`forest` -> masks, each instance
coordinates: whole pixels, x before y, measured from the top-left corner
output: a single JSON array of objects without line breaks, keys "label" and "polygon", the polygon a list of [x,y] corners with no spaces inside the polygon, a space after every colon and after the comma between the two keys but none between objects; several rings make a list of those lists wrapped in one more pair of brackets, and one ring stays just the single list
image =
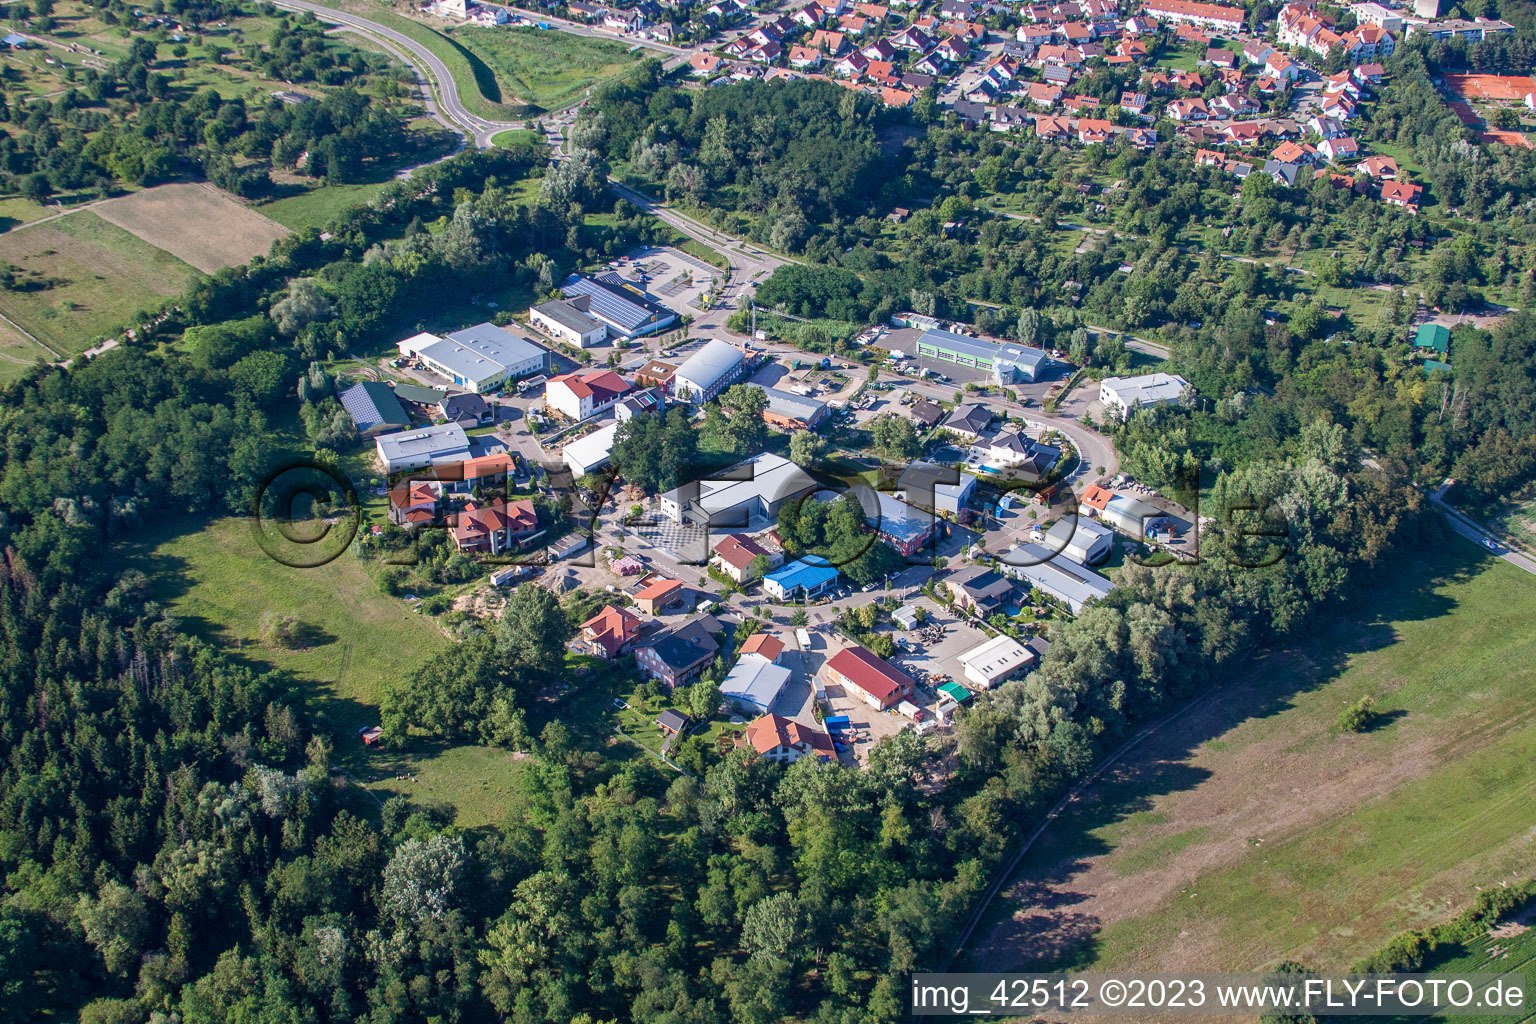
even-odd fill
[{"label": "forest", "polygon": [[[273,80],[327,85],[319,100],[291,105],[273,96],[258,108],[239,98],[224,99],[212,86],[194,90],[169,65],[180,65],[190,52],[184,43],[169,47],[177,56],[162,60],[154,36],[135,34],[126,57],[103,69],[68,69],[70,85],[55,97],[31,97],[20,83],[10,83],[0,97],[0,166],[0,188],[42,203],[54,194],[92,187],[104,193],[120,185],[154,185],[195,170],[220,187],[250,199],[272,192],[271,170],[294,172],[332,184],[356,182],[433,144],[430,135],[405,130],[411,112],[395,100],[383,101],[360,92],[353,86],[367,75],[393,75],[384,56],[349,48],[329,36],[311,15],[278,18],[269,48],[248,45],[244,58]],[[219,62],[222,52],[200,57]]]}]

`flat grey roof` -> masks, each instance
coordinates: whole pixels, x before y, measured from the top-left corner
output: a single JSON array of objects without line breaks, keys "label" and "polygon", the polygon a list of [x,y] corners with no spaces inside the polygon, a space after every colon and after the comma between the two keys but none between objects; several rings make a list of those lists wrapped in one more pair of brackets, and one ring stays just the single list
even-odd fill
[{"label": "flat grey roof", "polygon": [[590,296],[580,296],[575,299],[556,299],[534,306],[533,310],[564,327],[584,334],[604,327],[602,323],[584,311],[590,307]]},{"label": "flat grey roof", "polygon": [[469,441],[463,427],[454,422],[420,429],[406,430],[380,436],[375,439],[379,451],[392,461],[399,458],[413,457],[468,449]]},{"label": "flat grey roof", "polygon": [[[1009,572],[1067,603],[1076,611],[1087,601],[1107,596],[1113,587],[1109,580],[1084,566],[1036,544],[1023,543],[1001,557],[1001,563]],[[1022,565],[1008,559],[1013,552],[1019,561],[1034,563]]]},{"label": "flat grey roof", "polygon": [[789,392],[758,385],[768,398],[768,409],[781,415],[808,420],[812,419],[825,408],[825,403]]},{"label": "flat grey roof", "polygon": [[730,479],[700,480],[694,485],[684,485],[661,496],[679,504],[684,504],[690,497],[686,492],[696,486],[698,494],[695,505],[709,515],[732,508],[754,498],[761,498],[768,503],[815,486],[815,480],[800,467],[778,455],[765,453],[725,471],[721,475],[746,476],[747,467],[751,467],[751,479]]},{"label": "flat grey roof", "polygon": [[548,350],[532,341],[491,323],[483,323],[450,334],[445,338],[420,350],[418,354],[449,369],[466,380],[479,381],[506,372],[512,367],[546,355]]}]

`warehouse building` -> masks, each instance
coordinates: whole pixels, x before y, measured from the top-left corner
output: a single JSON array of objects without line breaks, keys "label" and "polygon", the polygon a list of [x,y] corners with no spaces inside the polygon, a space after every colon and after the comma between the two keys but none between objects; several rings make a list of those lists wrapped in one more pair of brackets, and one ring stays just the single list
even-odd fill
[{"label": "warehouse building", "polygon": [[1113,586],[1109,580],[1080,564],[1033,543],[1023,543],[1004,553],[998,563],[998,569],[1020,580],[1065,604],[1073,614],[1079,613],[1087,602],[1107,596]]},{"label": "warehouse building", "polygon": [[619,424],[615,422],[586,436],[566,444],[562,454],[563,460],[574,476],[579,477],[605,466],[611,457]]},{"label": "warehouse building", "polygon": [[1091,565],[1108,557],[1113,547],[1113,530],[1082,516],[1068,516],[1056,522],[1046,534],[1045,547],[1083,565]]},{"label": "warehouse building", "polygon": [[461,388],[477,393],[493,392],[506,381],[545,371],[548,364],[548,350],[532,341],[490,323],[484,323],[449,334],[445,339],[426,332],[399,342],[401,356],[418,360],[428,369],[448,379]]},{"label": "warehouse building", "polygon": [[780,509],[786,501],[802,497],[814,491],[818,485],[809,474],[789,460],[774,454],[766,453],[720,472],[715,478],[692,482],[660,495],[661,512],[674,522],[717,527],[739,527],[752,532],[774,526]]},{"label": "warehouse building", "polygon": [[747,368],[746,356],[742,350],[722,340],[712,339],[681,364],[672,378],[672,393],[675,399],[702,404],[714,399],[728,387],[743,378]]},{"label": "warehouse building", "polygon": [[1108,377],[1101,382],[1099,398],[1106,411],[1122,420],[1128,417],[1131,411],[1140,406],[1178,403],[1189,388],[1188,382],[1180,376],[1158,372],[1134,377]]},{"label": "warehouse building", "polygon": [[605,325],[611,337],[629,339],[652,334],[669,326],[678,320],[677,314],[654,300],[644,292],[615,273],[606,272],[595,276],[573,275],[562,283],[562,292],[567,300],[588,299],[585,314]]},{"label": "warehouse building", "polygon": [[966,681],[980,689],[989,689],[1031,668],[1037,660],[1035,653],[1009,636],[1001,634],[963,654],[959,658]]},{"label": "warehouse building", "polygon": [[787,432],[797,430],[813,430],[823,422],[828,412],[826,404],[800,395],[777,389],[759,386],[769,401],[763,415],[767,424],[775,429]]},{"label": "warehouse building", "polygon": [[927,331],[917,339],[916,352],[919,357],[937,359],[986,372],[995,383],[1004,385],[1022,381],[1031,382],[1037,380],[1050,361],[1044,350],[1010,343],[999,344],[948,331],[935,329]]},{"label": "warehouse building", "polygon": [[446,463],[464,461],[470,457],[470,442],[463,428],[455,423],[381,435],[375,438],[376,453],[380,463],[386,473],[393,473]]}]

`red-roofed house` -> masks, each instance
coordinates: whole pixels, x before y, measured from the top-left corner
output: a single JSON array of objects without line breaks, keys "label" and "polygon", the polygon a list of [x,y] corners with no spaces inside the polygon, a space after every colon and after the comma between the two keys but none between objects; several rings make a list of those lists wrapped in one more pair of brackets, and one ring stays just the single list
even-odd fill
[{"label": "red-roofed house", "polygon": [[462,552],[485,552],[496,554],[508,549],[519,539],[538,531],[538,520],[532,501],[526,499],[513,502],[498,501],[489,505],[467,508],[450,516],[449,534],[457,549]]},{"label": "red-roofed house", "polygon": [[1090,118],[1079,118],[1077,122],[1077,140],[1085,144],[1106,143],[1112,134],[1114,127],[1112,123],[1106,120]]},{"label": "red-roofed house", "polygon": [[850,695],[858,697],[877,710],[885,710],[912,696],[915,684],[913,680],[903,672],[861,646],[854,645],[844,649],[825,663],[822,670],[824,682],[844,687]]},{"label": "red-roofed house", "polygon": [[753,576],[748,569],[757,557],[766,557],[769,569],[773,568],[782,562],[782,556],[769,551],[750,537],[743,534],[733,534],[724,538],[716,548],[711,560],[722,572],[738,583],[744,583]]},{"label": "red-roofed house", "polygon": [[389,492],[389,517],[391,522],[401,526],[417,526],[432,522],[437,518],[438,500],[437,490],[432,484],[422,481],[414,481]]},{"label": "red-roofed house", "polygon": [[1399,172],[1398,165],[1394,158],[1383,156],[1371,156],[1361,161],[1356,170],[1374,178],[1380,178],[1390,180],[1395,179]]},{"label": "red-roofed house", "polygon": [[578,645],[584,647],[589,654],[611,660],[629,650],[638,636],[640,627],[640,619],[629,611],[608,605],[592,618],[581,624]]},{"label": "red-roofed house", "polygon": [[791,763],[803,757],[812,755],[829,758],[833,755],[833,747],[828,734],[774,714],[768,714],[749,723],[745,731],[746,742],[763,758],[781,763]]},{"label": "red-roofed house", "polygon": [[545,391],[545,403],[548,408],[572,420],[583,420],[606,411],[632,390],[632,386],[611,369],[577,371],[552,378],[548,381]]},{"label": "red-roofed house", "polygon": [[1389,204],[1405,209],[1412,213],[1417,213],[1421,205],[1422,187],[1408,182],[1387,181],[1382,184],[1380,196],[1382,200]]}]

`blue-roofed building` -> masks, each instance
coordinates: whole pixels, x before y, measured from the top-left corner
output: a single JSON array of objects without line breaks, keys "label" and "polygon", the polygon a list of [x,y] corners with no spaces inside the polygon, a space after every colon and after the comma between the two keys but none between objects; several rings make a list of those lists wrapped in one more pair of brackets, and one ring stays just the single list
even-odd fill
[{"label": "blue-roofed building", "polygon": [[835,585],[839,577],[839,571],[818,558],[812,557],[805,559],[798,559],[765,576],[763,582],[765,592],[776,600],[785,601],[799,598],[812,599],[824,593]]},{"label": "blue-roofed building", "polygon": [[381,433],[409,426],[411,421],[392,388],[383,382],[366,381],[355,384],[341,392],[338,396],[344,408],[356,424],[359,434],[365,438],[371,438]]},{"label": "blue-roofed building", "polygon": [[1011,343],[999,344],[945,330],[934,329],[926,331],[916,342],[917,356],[941,360],[987,372],[995,383],[1002,384],[1036,380],[1050,361],[1044,350]]},{"label": "blue-roofed building", "polygon": [[677,314],[659,303],[646,293],[615,273],[606,272],[593,276],[575,274],[565,280],[561,286],[565,299],[575,299],[581,296],[589,296],[585,314],[605,325],[612,336],[630,339],[654,333],[678,321]]}]

